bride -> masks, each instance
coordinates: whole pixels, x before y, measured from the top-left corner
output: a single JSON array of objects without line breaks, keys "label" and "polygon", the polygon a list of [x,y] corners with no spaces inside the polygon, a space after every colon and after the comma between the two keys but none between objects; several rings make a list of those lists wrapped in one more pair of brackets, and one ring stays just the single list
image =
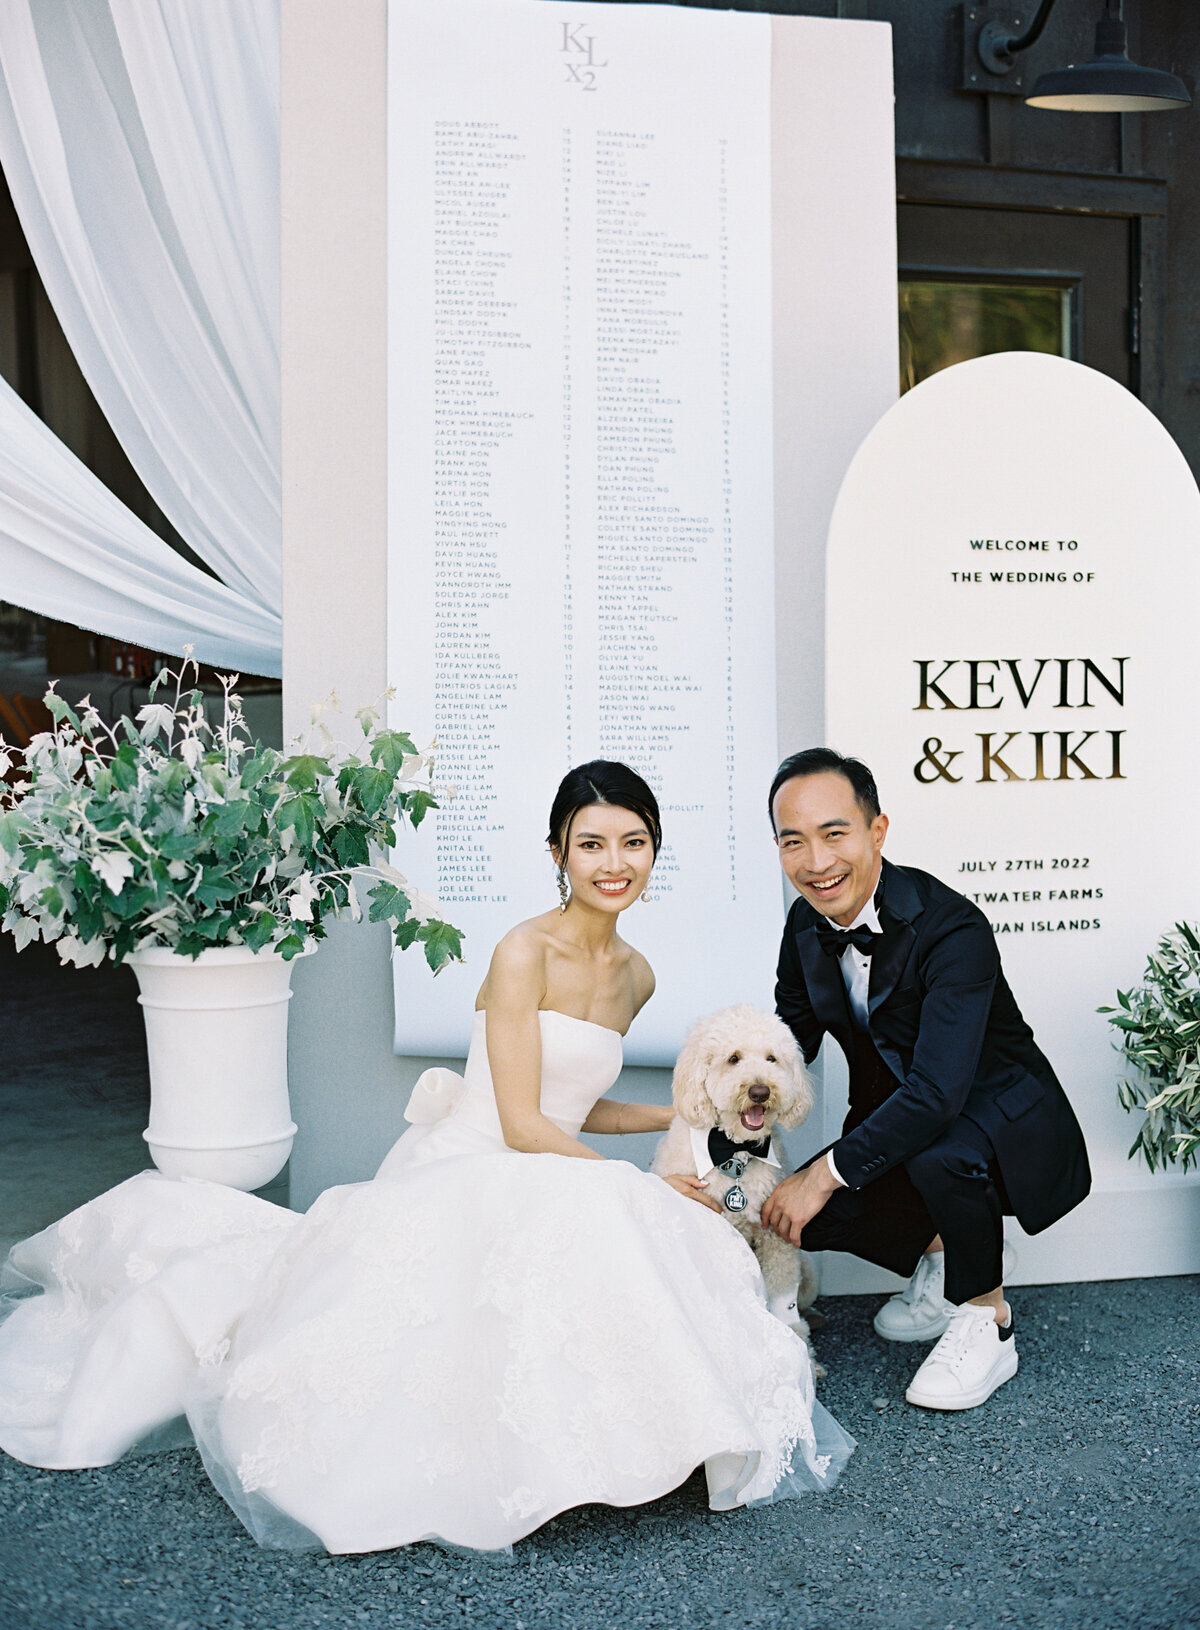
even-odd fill
[{"label": "bride", "polygon": [[658,807],[648,786],[626,766],[599,760],[568,773],[552,806],[549,836],[563,905],[517,926],[498,944],[478,999],[465,1078],[434,1069],[418,1081],[402,1135],[371,1182],[326,1190],[303,1216],[220,1185],[140,1173],[13,1250],[5,1273],[13,1307],[0,1332],[0,1447],[30,1465],[65,1469],[109,1464],[125,1453],[184,1441],[177,1424],[185,1417],[214,1483],[260,1542],[358,1553],[430,1539],[482,1549],[507,1547],[565,1509],[592,1501],[627,1506],[664,1496],[703,1462],[715,1511],[830,1488],[854,1444],[815,1400],[806,1346],[767,1310],[755,1258],[693,1177],[662,1179],[592,1151],[578,1135],[665,1130],[670,1109],[605,1099],[622,1066],[621,1038],[655,987],[649,964],[617,934],[618,918],[645,889],[661,839]]}]

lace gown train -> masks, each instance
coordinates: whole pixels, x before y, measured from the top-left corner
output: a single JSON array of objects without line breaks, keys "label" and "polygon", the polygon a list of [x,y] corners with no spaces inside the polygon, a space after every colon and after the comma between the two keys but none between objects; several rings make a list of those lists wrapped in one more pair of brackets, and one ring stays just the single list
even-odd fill
[{"label": "lace gown train", "polygon": [[[103,1466],[134,1448],[152,1446],[184,1416],[217,1487],[260,1541],[358,1553],[430,1538],[475,1548],[505,1547],[568,1507],[593,1501],[629,1506],[666,1494],[703,1462],[714,1510],[830,1487],[854,1445],[816,1401],[806,1347],[767,1311],[755,1258],[728,1223],[627,1163],[514,1153],[503,1145],[478,1014],[465,1077],[431,1070],[414,1090],[410,1127],[371,1182],[327,1190],[303,1217],[220,1185],[139,1174],[13,1250],[5,1274],[15,1300],[0,1333],[0,1447],[33,1466]],[[620,1072],[618,1034],[559,1013],[542,1013],[543,1111],[571,1135]]]}]

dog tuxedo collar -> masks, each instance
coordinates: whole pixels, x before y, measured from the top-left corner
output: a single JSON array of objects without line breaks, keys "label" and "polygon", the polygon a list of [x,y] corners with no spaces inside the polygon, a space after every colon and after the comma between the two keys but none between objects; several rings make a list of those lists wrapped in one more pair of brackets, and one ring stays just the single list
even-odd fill
[{"label": "dog tuxedo collar", "polygon": [[781,1164],[769,1136],[755,1141],[738,1143],[729,1138],[718,1128],[707,1129],[690,1127],[690,1139],[697,1176],[704,1177],[715,1168],[729,1169],[727,1174],[739,1178],[752,1158],[777,1167]]}]

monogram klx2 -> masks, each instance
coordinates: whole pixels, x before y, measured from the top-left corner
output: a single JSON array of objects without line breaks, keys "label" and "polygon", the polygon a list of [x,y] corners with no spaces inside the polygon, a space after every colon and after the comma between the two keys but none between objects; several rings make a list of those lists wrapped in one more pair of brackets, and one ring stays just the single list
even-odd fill
[{"label": "monogram klx2", "polygon": [[595,36],[584,32],[588,24],[563,21],[560,23],[561,37],[560,52],[568,57],[566,65],[566,81],[576,85],[584,91],[594,91],[598,88],[597,71],[608,66],[607,60],[598,62],[595,55],[596,47]]}]

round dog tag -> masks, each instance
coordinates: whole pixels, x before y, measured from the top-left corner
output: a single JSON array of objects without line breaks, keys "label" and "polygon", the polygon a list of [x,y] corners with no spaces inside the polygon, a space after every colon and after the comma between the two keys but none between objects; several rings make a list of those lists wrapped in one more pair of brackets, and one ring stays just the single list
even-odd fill
[{"label": "round dog tag", "polygon": [[739,1213],[745,1210],[749,1204],[746,1194],[736,1184],[726,1193],[723,1204],[732,1212]]}]

